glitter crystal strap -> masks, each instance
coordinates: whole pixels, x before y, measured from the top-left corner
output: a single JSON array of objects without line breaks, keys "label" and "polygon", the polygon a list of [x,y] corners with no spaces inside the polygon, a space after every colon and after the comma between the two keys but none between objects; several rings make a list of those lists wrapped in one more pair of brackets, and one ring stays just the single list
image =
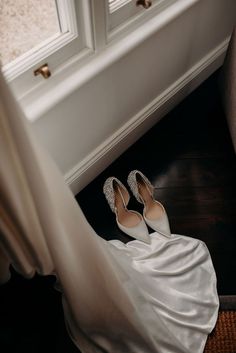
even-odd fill
[{"label": "glitter crystal strap", "polygon": [[139,188],[138,186],[137,175],[138,173],[147,185],[151,193],[152,191],[153,193],[154,188],[153,186],[145,175],[141,172],[137,170],[134,170],[129,173],[127,181],[129,185],[129,186],[138,202],[143,203],[142,199],[140,197]]},{"label": "glitter crystal strap", "polygon": [[[122,183],[122,182],[115,177],[109,177],[105,182],[103,188],[103,192],[112,211],[113,212],[115,213],[115,198],[114,183],[117,183],[121,189],[122,190],[126,192],[127,192],[127,196],[128,195],[128,191]],[[129,200],[129,197],[128,198]]]}]

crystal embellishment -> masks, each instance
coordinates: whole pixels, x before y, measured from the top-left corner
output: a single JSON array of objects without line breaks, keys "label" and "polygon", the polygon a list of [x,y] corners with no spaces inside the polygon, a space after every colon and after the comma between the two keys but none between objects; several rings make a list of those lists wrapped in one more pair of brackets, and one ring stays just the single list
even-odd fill
[{"label": "crystal embellishment", "polygon": [[103,188],[103,192],[112,211],[112,212],[116,213],[115,210],[115,195],[114,186],[114,182],[116,183],[124,190],[126,189],[124,185],[115,177],[109,177],[105,182]]},{"label": "crystal embellishment", "polygon": [[137,170],[134,170],[129,173],[127,181],[129,185],[129,186],[138,202],[143,203],[142,199],[140,198],[139,189],[139,184],[137,180],[137,174],[139,174],[142,178],[149,188],[152,193],[154,188],[153,186],[147,178],[147,177]]}]

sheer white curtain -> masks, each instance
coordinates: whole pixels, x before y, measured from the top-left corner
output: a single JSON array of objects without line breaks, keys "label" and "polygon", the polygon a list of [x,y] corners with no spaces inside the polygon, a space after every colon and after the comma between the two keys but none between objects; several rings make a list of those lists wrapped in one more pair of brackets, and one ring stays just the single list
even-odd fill
[{"label": "sheer white curtain", "polygon": [[13,98],[0,72],[0,280],[2,284],[10,278],[9,266],[11,263],[19,273],[26,277],[32,277],[36,272],[42,275],[56,274],[62,294],[62,299],[68,331],[77,346],[85,353],[107,352],[112,353],[198,353],[203,351],[207,335],[213,328],[217,319],[218,303],[215,274],[209,253],[205,245],[200,240],[173,234],[169,239],[157,233],[151,234],[151,245],[137,241],[132,241],[126,245],[118,241],[107,242],[98,236],[87,222],[81,210],[53,162],[39,144],[21,110]]},{"label": "sheer white curtain", "polygon": [[227,52],[223,68],[222,79],[222,93],[226,116],[233,144],[236,153],[236,26],[233,31]]}]

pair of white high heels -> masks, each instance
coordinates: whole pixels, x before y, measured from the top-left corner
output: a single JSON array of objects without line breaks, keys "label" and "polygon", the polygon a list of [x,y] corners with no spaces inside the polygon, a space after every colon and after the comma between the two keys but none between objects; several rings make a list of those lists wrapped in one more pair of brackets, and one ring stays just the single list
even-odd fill
[{"label": "pair of white high heels", "polygon": [[168,218],[165,209],[162,204],[154,199],[154,187],[143,173],[137,170],[132,170],[128,176],[127,181],[131,190],[138,201],[144,205],[143,216],[137,211],[127,209],[127,207],[130,197],[128,190],[122,183],[122,182],[115,177],[109,177],[104,184],[103,191],[112,211],[115,213],[118,227],[125,233],[134,238],[150,244],[150,239],[147,225],[154,230],[169,238],[171,235]]}]

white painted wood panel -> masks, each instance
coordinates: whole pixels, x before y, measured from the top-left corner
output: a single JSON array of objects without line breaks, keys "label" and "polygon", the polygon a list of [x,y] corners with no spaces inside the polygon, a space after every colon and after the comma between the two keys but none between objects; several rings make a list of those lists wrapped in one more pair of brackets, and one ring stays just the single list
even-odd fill
[{"label": "white painted wood panel", "polygon": [[[150,127],[187,95],[210,74],[221,65],[233,25],[236,21],[236,0],[200,0],[191,2],[190,6],[154,31],[145,36],[143,41],[139,38],[139,44],[134,46],[130,43],[131,50],[127,47],[120,56],[115,57],[115,53],[111,48],[97,61],[88,63],[88,72],[83,71],[75,73],[71,80],[66,80],[64,88],[68,87],[68,93],[58,99],[56,95],[56,90],[63,92],[63,85],[59,83],[51,97],[53,104],[46,105],[48,109],[42,110],[33,123],[34,128],[40,139],[56,161],[75,194],[83,187]],[[25,106],[27,115],[33,114],[35,107]],[[41,105],[46,97],[42,96]],[[119,49],[114,45],[113,50]],[[40,99],[38,105],[40,111]],[[156,115],[152,114],[156,109]]]}]

